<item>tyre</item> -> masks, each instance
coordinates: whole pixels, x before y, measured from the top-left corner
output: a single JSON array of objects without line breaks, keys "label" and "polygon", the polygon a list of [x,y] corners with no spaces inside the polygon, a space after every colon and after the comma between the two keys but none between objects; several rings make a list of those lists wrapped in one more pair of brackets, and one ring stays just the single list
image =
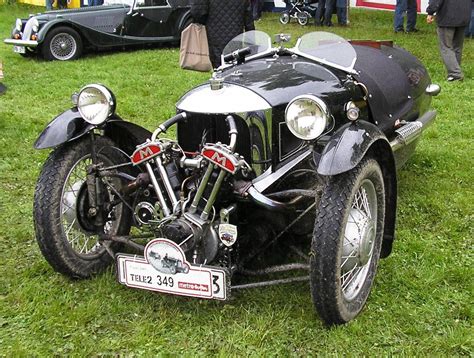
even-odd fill
[{"label": "tyre", "polygon": [[385,210],[385,196],[383,178],[379,164],[373,159],[365,159],[351,171],[329,178],[324,187],[314,227],[310,264],[310,283],[313,302],[317,311],[327,325],[346,323],[356,317],[364,306],[372,286],[379,261],[383,233]]},{"label": "tyre", "polygon": [[285,12],[282,12],[279,18],[280,23],[285,25],[289,23],[290,21],[290,16],[288,12],[287,11],[283,11]]},{"label": "tyre", "polygon": [[63,61],[76,59],[81,56],[83,47],[82,39],[81,38],[77,31],[69,27],[62,26],[52,29],[46,36],[42,48],[43,57],[47,60],[58,60]]},{"label": "tyre", "polygon": [[309,21],[309,17],[307,13],[305,12],[299,12],[297,16],[297,20],[300,25],[303,26],[307,25],[308,21]]},{"label": "tyre", "polygon": [[[52,152],[42,168],[36,187],[34,199],[34,223],[37,242],[43,255],[49,263],[56,271],[73,278],[87,278],[102,271],[112,262],[112,258],[107,251],[105,245],[109,245],[109,249],[114,250],[118,246],[109,242],[102,244],[99,240],[99,235],[105,234],[112,235],[127,235],[130,229],[131,215],[126,205],[120,202],[115,205],[110,203],[116,198],[114,189],[119,191],[120,179],[113,177],[106,177],[107,185],[104,180],[100,180],[101,197],[106,204],[110,204],[107,210],[102,210],[95,218],[88,215],[90,211],[86,178],[87,167],[92,163],[89,137],[62,146]],[[119,152],[110,148],[115,145],[110,139],[103,137],[96,137],[95,147],[99,163],[109,166],[121,163],[125,156],[120,156]],[[96,219],[100,214],[103,224],[98,225]]]}]

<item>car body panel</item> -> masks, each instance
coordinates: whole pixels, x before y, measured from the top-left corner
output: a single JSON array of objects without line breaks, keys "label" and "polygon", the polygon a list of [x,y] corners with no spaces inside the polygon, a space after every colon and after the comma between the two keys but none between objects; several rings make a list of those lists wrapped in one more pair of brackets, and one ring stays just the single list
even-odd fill
[{"label": "car body panel", "polygon": [[[129,45],[143,45],[166,42],[174,42],[180,40],[180,34],[184,27],[190,20],[190,0],[180,0],[160,2],[161,6],[155,6],[148,0],[140,5],[137,0],[134,6],[130,5],[104,5],[73,9],[49,11],[23,20],[23,29],[20,39],[13,39],[15,30],[12,31],[12,37],[3,41],[8,44],[32,48],[42,46],[49,32],[59,26],[66,26],[75,29],[85,42],[86,47],[101,48],[119,47]],[[39,21],[39,31],[35,34],[33,33],[30,25],[32,21]],[[31,35],[37,35],[37,39],[32,42]]]}]

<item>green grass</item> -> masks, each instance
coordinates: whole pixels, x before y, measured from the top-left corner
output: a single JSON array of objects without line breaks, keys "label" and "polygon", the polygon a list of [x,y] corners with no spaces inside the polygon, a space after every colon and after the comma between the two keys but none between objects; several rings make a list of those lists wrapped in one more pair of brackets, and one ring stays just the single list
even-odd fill
[{"label": "green grass", "polygon": [[[356,320],[346,326],[326,329],[314,313],[307,283],[243,291],[228,304],[174,297],[125,288],[116,282],[112,270],[91,280],[72,281],[54,272],[42,257],[35,241],[32,222],[32,202],[36,178],[48,152],[32,150],[32,144],[45,125],[56,115],[70,106],[70,94],[89,82],[102,82],[114,90],[118,100],[118,112],[125,118],[151,129],[174,113],[174,104],[184,92],[207,78],[207,74],[182,71],[178,66],[178,49],[172,48],[92,54],[73,62],[62,63],[23,58],[13,53],[10,46],[0,44],[0,60],[4,63],[5,83],[9,89],[0,101],[0,356],[101,355],[248,355],[301,356],[328,355],[473,355],[473,217],[473,113],[474,41],[466,41],[463,66],[466,78],[463,83],[446,83],[445,72],[438,52],[435,27],[426,25],[423,16],[419,16],[420,33],[411,35],[392,33],[392,13],[355,10],[351,12],[351,28],[330,28],[345,38],[391,39],[412,52],[425,63],[435,83],[442,84],[443,91],[432,103],[439,113],[437,121],[424,135],[415,155],[399,174],[399,196],[397,238],[393,255],[381,263],[375,286],[364,311]],[[8,37],[15,18],[38,12],[39,8],[3,5],[0,9],[0,39]],[[287,32],[295,37],[315,27],[301,27],[296,24],[280,25],[275,14],[266,14],[256,28],[272,33]]]}]

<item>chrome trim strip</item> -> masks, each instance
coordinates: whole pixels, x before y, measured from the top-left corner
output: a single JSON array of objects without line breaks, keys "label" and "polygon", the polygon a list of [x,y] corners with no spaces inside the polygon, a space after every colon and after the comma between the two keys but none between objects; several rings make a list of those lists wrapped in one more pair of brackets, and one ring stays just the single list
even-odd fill
[{"label": "chrome trim strip", "polygon": [[257,178],[252,181],[253,186],[257,191],[261,193],[269,187],[295,166],[305,159],[312,153],[312,149],[308,147],[308,149],[293,160],[289,162],[280,168],[276,171],[272,173],[272,166],[263,174]]},{"label": "chrome trim strip", "polygon": [[5,38],[4,43],[12,45],[27,47],[36,47],[38,46],[38,42],[37,41],[29,40],[6,39]]}]

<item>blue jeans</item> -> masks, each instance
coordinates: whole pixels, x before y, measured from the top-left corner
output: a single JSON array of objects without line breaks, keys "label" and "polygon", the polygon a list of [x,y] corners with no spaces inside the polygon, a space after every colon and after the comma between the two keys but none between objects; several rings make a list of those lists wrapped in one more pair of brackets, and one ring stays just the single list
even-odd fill
[{"label": "blue jeans", "polygon": [[474,37],[474,7],[473,5],[471,12],[471,17],[470,24],[466,27],[465,32],[465,36],[468,37]]},{"label": "blue jeans", "polygon": [[404,12],[406,11],[407,15],[407,19],[406,30],[410,31],[414,30],[416,26],[417,10],[417,4],[416,0],[397,0],[394,18],[394,31],[404,31]]},{"label": "blue jeans", "polygon": [[347,7],[336,7],[338,22],[339,25],[347,25]]},{"label": "blue jeans", "polygon": [[45,2],[47,12],[48,11],[52,10],[52,8],[53,0],[46,0]]}]

